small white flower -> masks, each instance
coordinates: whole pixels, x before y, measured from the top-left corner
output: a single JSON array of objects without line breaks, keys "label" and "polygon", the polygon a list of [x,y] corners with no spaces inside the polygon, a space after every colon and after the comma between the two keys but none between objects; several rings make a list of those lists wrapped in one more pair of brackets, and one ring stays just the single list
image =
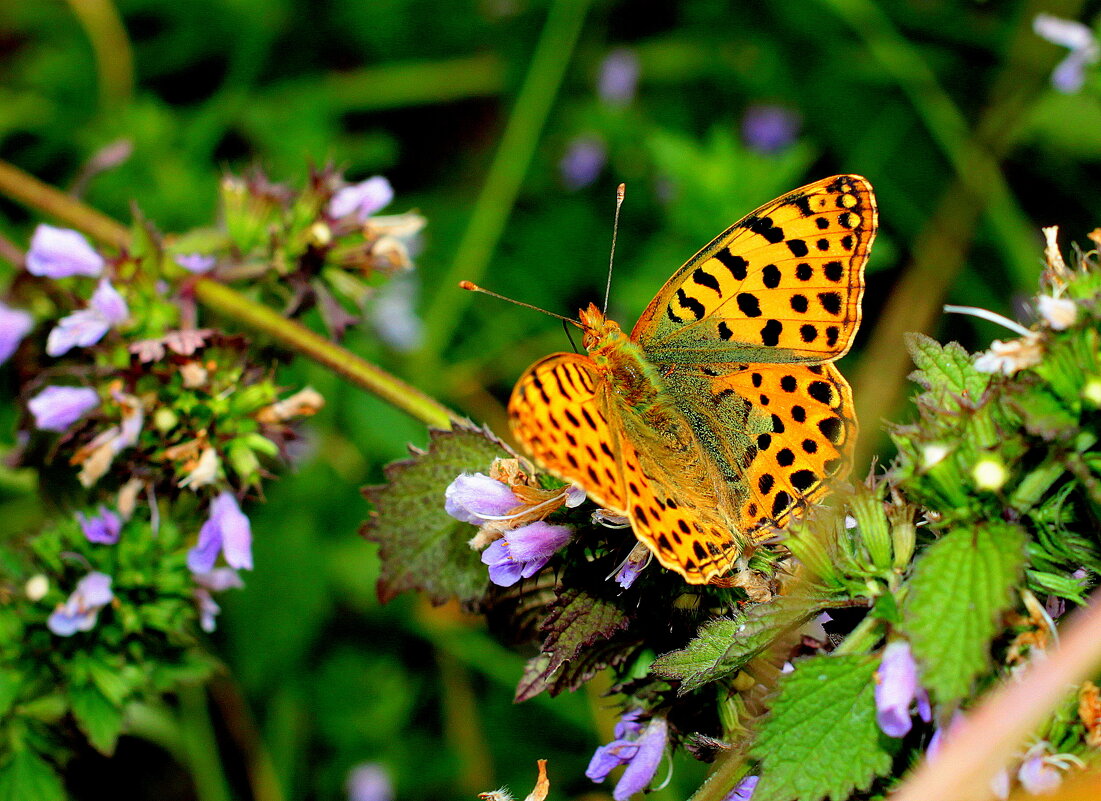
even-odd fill
[{"label": "small white flower", "polygon": [[1101,59],[1101,49],[1093,32],[1088,26],[1078,22],[1064,19],[1047,14],[1038,14],[1034,20],[1033,27],[1035,33],[1050,42],[1068,48],[1070,52],[1053,71],[1051,78],[1054,88],[1063,93],[1075,93],[1081,88],[1085,80],[1085,68]]},{"label": "small white flower", "polygon": [[1030,332],[1019,339],[1006,341],[996,340],[991,343],[990,349],[979,356],[974,363],[977,370],[987,373],[1001,373],[1007,375],[1012,375],[1019,371],[1036,365],[1042,360],[1043,350],[1038,333]]},{"label": "small white flower", "polygon": [[949,447],[940,443],[932,443],[923,447],[922,454],[922,465],[924,469],[928,470],[940,462],[949,455],[951,451]]},{"label": "small white flower", "polygon": [[1005,466],[997,459],[993,457],[985,457],[976,462],[972,470],[972,476],[977,489],[994,492],[998,491],[1005,483],[1008,478],[1008,472]]},{"label": "small white flower", "polygon": [[42,599],[49,592],[49,580],[44,574],[37,574],[28,579],[24,587],[24,592],[29,601],[36,602]]},{"label": "small white flower", "polygon": [[1076,323],[1077,313],[1077,307],[1074,301],[1068,298],[1059,298],[1047,295],[1040,295],[1038,299],[1038,309],[1041,316],[1051,329],[1062,331]]}]

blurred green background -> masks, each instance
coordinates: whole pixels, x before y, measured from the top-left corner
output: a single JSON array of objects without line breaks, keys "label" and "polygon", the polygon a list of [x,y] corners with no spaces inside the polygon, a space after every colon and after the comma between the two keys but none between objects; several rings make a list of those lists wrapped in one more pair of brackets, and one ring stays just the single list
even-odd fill
[{"label": "blurred green background", "polygon": [[[1079,241],[1101,221],[1101,114],[1092,77],[1076,95],[1054,91],[1049,75],[1066,52],[1032,33],[1037,12],[1089,21],[1098,3],[941,0],[807,0],[797,3],[595,0],[31,0],[0,4],[0,156],[127,222],[133,205],[169,233],[210,222],[222,172],[260,165],[275,179],[300,184],[312,164],[336,163],[353,179],[385,174],[398,192],[392,211],[418,208],[429,220],[413,277],[377,301],[373,321],[348,338],[348,346],[499,432],[510,384],[534,358],[569,346],[557,322],[456,288],[461,277],[564,315],[603,295],[616,184],[627,183],[609,311],[627,328],[674,269],[726,226],[761,203],[808,181],[843,171],[866,175],[880,199],[880,232],[868,270],[864,327],[842,368],[852,381],[866,436],[857,470],[884,447],[879,422],[905,415],[906,330],[925,330],[979,349],[1001,334],[996,326],[940,312],[945,301],[980,306],[1024,320],[1041,264],[1040,225],[1063,225],[1063,242]],[[533,784],[536,757],[549,758],[554,798],[608,797],[582,775],[593,748],[608,738],[613,715],[598,691],[511,705],[524,656],[496,643],[477,621],[405,596],[382,608],[374,598],[375,548],[356,536],[367,509],[358,488],[383,480],[382,465],[427,442],[422,426],[316,368],[302,363],[280,374],[287,387],[310,383],[329,399],[294,470],[271,485],[266,503],[252,506],[257,566],[244,593],[229,594],[213,645],[229,667],[209,696],[179,700],[192,715],[210,714],[232,798],[341,799],[350,768],[367,760],[385,765],[401,799],[464,799],[507,782],[521,798]],[[113,761],[83,753],[71,768],[72,787],[83,798],[107,788],[118,798],[195,798],[191,779],[171,754],[188,748],[150,723],[145,738],[126,738]],[[21,207],[0,199],[0,240],[9,253],[25,244],[35,219]],[[662,799],[686,798],[703,772],[680,759]]]}]

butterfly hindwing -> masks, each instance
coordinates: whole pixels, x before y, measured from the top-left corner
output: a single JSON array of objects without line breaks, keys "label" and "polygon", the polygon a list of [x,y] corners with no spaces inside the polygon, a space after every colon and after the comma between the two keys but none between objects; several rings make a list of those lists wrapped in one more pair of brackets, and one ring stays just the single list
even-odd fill
[{"label": "butterfly hindwing", "polygon": [[864,265],[876,230],[877,211],[870,185],[858,175],[841,175],[810,184],[765,205],[740,220],[690,259],[665,285],[640,318],[632,334],[654,361],[678,363],[728,361],[813,363],[833,360],[846,353],[859,324]]}]

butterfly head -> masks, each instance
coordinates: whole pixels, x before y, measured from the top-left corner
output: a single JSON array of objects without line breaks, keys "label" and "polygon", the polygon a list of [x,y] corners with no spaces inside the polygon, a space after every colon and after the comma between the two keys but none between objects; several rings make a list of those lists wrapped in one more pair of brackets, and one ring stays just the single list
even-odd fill
[{"label": "butterfly head", "polygon": [[623,334],[618,324],[608,319],[605,315],[596,305],[591,303],[587,308],[579,310],[579,319],[584,332],[583,337],[583,346],[591,353],[596,350],[600,350],[623,338]]}]

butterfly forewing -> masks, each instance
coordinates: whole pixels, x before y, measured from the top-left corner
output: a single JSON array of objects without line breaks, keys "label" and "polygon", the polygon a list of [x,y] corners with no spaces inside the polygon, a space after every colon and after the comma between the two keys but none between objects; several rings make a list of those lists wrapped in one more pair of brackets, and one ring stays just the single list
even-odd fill
[{"label": "butterfly forewing", "polygon": [[843,175],[816,182],[775,200],[743,218],[694,256],[666,283],[637,323],[632,335],[656,362],[730,361],[815,363],[834,360],[847,352],[860,321],[860,303],[863,292],[863,269],[877,226],[876,207],[870,185],[860,176]]},{"label": "butterfly forewing", "polygon": [[539,464],[559,478],[579,484],[595,502],[618,512],[625,509],[622,474],[618,462],[618,441],[611,431],[598,391],[601,378],[590,358],[581,355],[560,353],[549,356],[529,368],[514,388],[509,405],[510,426],[515,437],[525,445]]}]

